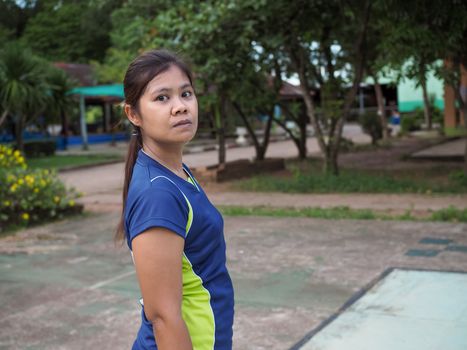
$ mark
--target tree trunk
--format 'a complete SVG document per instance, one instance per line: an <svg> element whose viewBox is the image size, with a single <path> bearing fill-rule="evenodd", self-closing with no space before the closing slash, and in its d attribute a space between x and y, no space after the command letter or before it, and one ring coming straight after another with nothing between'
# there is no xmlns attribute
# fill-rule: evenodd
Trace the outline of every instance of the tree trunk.
<svg viewBox="0 0 467 350"><path fill-rule="evenodd" d="M448 81L450 85L454 92L456 100L459 106L460 111L463 115L464 123L464 128L467 134L467 96L464 98L460 92L461 82L462 82L460 78L456 79L449 79ZM467 135L466 136L466 144L464 150L464 174L467 178ZM451 69L456 69L452 67L458 67L459 71L460 69L460 63L454 63L451 65ZM459 78L460 76L460 71L459 72Z"/></svg>
<svg viewBox="0 0 467 350"><path fill-rule="evenodd" d="M269 143L273 117L274 109L274 107L268 114L268 119L265 127L264 134L264 138L263 140L260 154L258 154L257 159L258 160L264 160Z"/></svg>
<svg viewBox="0 0 467 350"><path fill-rule="evenodd" d="M69 133L68 128L68 119L66 114L62 109L61 113L62 129L61 134L63 138L63 146L65 150L68 148L68 137Z"/></svg>
<svg viewBox="0 0 467 350"><path fill-rule="evenodd" d="M256 154L256 159L259 160L264 159L264 156L265 152L262 148L251 124L248 120L246 116L240 106L235 102L232 103L237 112L240 116L253 142L255 148Z"/></svg>
<svg viewBox="0 0 467 350"><path fill-rule="evenodd" d="M307 155L306 142L307 136L306 132L306 128L308 113L303 114L297 118L292 113L284 104L280 104L281 109L284 111L287 116L295 122L299 128L300 134L298 138L294 135L292 131L287 128L286 125L278 120L275 120L291 137L297 147L299 155L298 154L299 159L305 159Z"/></svg>
<svg viewBox="0 0 467 350"><path fill-rule="evenodd" d="M463 101L463 103L459 105L461 105L463 115L464 123L464 128L466 132L465 146L464 151L464 176L467 177L467 101ZM461 95L460 98L462 99Z"/></svg>
<svg viewBox="0 0 467 350"><path fill-rule="evenodd" d="M385 107L384 99L381 86L376 75L373 75L374 85L378 108L378 115L380 119L382 127L383 140L387 140L389 137Z"/></svg>
<svg viewBox="0 0 467 350"><path fill-rule="evenodd" d="M338 158L338 150L332 143L327 146L324 167L324 173L328 175L332 175L337 176L339 175Z"/></svg>
<svg viewBox="0 0 467 350"><path fill-rule="evenodd" d="M17 149L24 153L24 141L23 139L24 119L22 115L17 115L15 127L15 129L16 145Z"/></svg>
<svg viewBox="0 0 467 350"><path fill-rule="evenodd" d="M299 127L300 131L300 135L299 160L303 160L307 158L307 129L306 131L307 120L305 116L301 115L299 119L300 120Z"/></svg>
<svg viewBox="0 0 467 350"><path fill-rule="evenodd" d="M465 139L464 157L464 176L467 177L467 135Z"/></svg>
<svg viewBox="0 0 467 350"><path fill-rule="evenodd" d="M8 116L8 110L5 110L2 114L0 118L0 128L4 122L5 121L7 116Z"/></svg>
<svg viewBox="0 0 467 350"><path fill-rule="evenodd" d="M215 118L217 134L218 144L219 147L218 152L218 161L219 165L221 165L225 164L226 159L225 136L225 130L223 120L224 119L222 113L220 103L217 103L215 107Z"/></svg>
<svg viewBox="0 0 467 350"><path fill-rule="evenodd" d="M290 137L296 146L299 152L299 158L300 156L300 152L301 148L300 144L300 140L295 136L291 130L286 127L285 123L281 121L278 119L274 119L274 120L279 126L283 128Z"/></svg>
<svg viewBox="0 0 467 350"><path fill-rule="evenodd" d="M336 150L335 161L337 165L337 158L344 125L350 113L352 104L357 93L359 85L363 75L363 68L365 67L366 53L366 36L368 29L368 24L371 10L372 2L368 0L365 5L365 9L362 27L357 40L356 45L357 58L355 64L355 74L352 86L345 99L342 117L338 121L336 129L337 129L335 137L332 141L336 144L332 147ZM336 173L338 173L338 169Z"/></svg>
<svg viewBox="0 0 467 350"><path fill-rule="evenodd" d="M322 130L315 113L314 102L312 96L310 96L310 90L307 82L307 78L304 71L304 67L297 67L300 83L300 88L305 103L306 111L307 115L311 122L321 151L324 154L326 154L326 145L324 141L324 136ZM295 64L299 64L298 62Z"/></svg>
<svg viewBox="0 0 467 350"><path fill-rule="evenodd" d="M223 127L217 130L218 138L218 143L219 147L218 154L218 161L219 165L225 164L226 160L226 156L225 139L225 131Z"/></svg>
<svg viewBox="0 0 467 350"><path fill-rule="evenodd" d="M427 126L427 129L430 130L432 129L432 123L431 108L427 90L426 81L425 77L422 77L421 81L421 85L423 96L424 106L424 110L425 122Z"/></svg>

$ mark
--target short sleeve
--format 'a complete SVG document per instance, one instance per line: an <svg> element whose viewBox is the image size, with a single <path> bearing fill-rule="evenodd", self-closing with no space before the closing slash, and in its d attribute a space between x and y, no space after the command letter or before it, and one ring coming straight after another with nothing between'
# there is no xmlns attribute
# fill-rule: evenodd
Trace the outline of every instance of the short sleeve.
<svg viewBox="0 0 467 350"><path fill-rule="evenodd" d="M128 244L131 250L131 242L136 236L152 227L162 227L174 232L185 239L186 231L186 225L188 218L188 207L186 202L182 196L164 188L152 188L152 187L140 193L135 197L126 209L126 224L128 239Z"/></svg>

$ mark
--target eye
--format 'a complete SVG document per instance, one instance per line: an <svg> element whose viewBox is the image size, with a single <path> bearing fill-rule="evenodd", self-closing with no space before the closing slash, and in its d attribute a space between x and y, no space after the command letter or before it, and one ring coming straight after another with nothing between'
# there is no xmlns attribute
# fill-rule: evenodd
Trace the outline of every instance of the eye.
<svg viewBox="0 0 467 350"><path fill-rule="evenodd" d="M189 91L185 91L182 93L182 97L187 98L192 96L193 94L192 92L188 90Z"/></svg>
<svg viewBox="0 0 467 350"><path fill-rule="evenodd" d="M168 100L168 96L164 95L161 95L157 96L155 100L157 101L164 102Z"/></svg>

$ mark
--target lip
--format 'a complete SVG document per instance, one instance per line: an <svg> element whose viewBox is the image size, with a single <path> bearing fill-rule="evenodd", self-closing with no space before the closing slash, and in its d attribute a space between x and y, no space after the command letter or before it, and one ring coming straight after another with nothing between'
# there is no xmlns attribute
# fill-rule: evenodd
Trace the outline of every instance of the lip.
<svg viewBox="0 0 467 350"><path fill-rule="evenodd" d="M191 125L192 123L189 119L185 119L183 120L182 120L174 124L173 127L175 127L187 125Z"/></svg>

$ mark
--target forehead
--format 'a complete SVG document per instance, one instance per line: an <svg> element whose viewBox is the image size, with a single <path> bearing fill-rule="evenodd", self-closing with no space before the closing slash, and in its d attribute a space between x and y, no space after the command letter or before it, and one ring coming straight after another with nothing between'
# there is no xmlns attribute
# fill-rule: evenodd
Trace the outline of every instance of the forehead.
<svg viewBox="0 0 467 350"><path fill-rule="evenodd" d="M168 70L161 73L155 77L148 83L146 91L150 93L156 90L163 89L161 88L170 89L177 89L183 85L190 84L190 80L182 70L178 67L174 65L171 65Z"/></svg>

